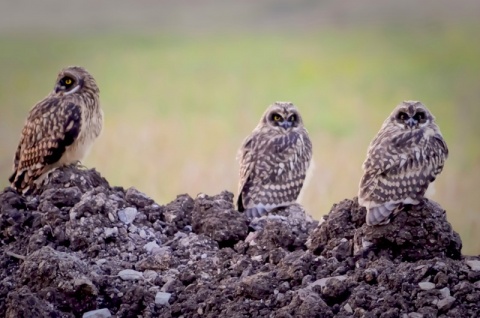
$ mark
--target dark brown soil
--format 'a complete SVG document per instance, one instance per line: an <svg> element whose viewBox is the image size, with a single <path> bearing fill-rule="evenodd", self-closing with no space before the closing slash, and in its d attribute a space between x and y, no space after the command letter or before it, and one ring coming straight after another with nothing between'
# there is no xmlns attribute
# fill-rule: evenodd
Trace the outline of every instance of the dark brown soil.
<svg viewBox="0 0 480 318"><path fill-rule="evenodd" d="M0 315L7 317L82 317L84 313L91 317L130 317L407 317L480 317L480 257L462 257L460 238L447 221L444 210L434 202L428 201L398 214L389 225L369 228L364 222L366 211L358 206L356 199L339 202L320 222L310 219L299 205L250 222L234 208L232 194L226 191L214 196L201 194L195 199L182 194L170 203L162 207L134 188L111 187L95 170L80 170L75 167L67 167L54 171L42 192L25 198L8 188L0 194ZM90 312L97 309L104 309L105 315Z"/></svg>

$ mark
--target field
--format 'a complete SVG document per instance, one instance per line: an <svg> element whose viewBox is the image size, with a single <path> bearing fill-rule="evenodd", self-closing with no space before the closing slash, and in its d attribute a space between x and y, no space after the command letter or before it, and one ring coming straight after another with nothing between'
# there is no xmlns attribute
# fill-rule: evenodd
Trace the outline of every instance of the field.
<svg viewBox="0 0 480 318"><path fill-rule="evenodd" d="M134 186L164 204L174 199L177 194L188 193L193 197L199 193L216 194L225 189L236 194L238 167L235 157L242 140L256 125L266 107L276 100L290 100L300 109L314 145L315 170L302 199L307 211L317 218L328 212L334 202L355 197L367 146L393 108L402 100L411 99L423 101L434 114L450 149L450 156L442 173L435 184L436 193L431 197L444 207L455 230L461 234L466 254L480 254L480 146L478 140L480 132L480 43L477 25L454 25L448 27L404 28L367 26L360 28L325 28L299 32L239 32L172 35L164 32L100 32L68 34L0 34L0 134L0 165L1 185L6 186L20 132L28 110L52 89L57 72L64 66L74 64L86 66L96 78L101 90L101 99L105 114L105 129L84 164L97 169L113 185Z"/></svg>

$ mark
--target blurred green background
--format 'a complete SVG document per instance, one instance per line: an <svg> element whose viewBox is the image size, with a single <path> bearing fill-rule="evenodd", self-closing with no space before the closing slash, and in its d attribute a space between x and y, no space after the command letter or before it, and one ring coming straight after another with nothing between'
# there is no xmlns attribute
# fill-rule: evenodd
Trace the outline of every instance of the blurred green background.
<svg viewBox="0 0 480 318"><path fill-rule="evenodd" d="M300 109L314 146L315 171L301 199L308 212L317 218L328 212L334 202L355 196L367 147L385 119L399 102L406 99L420 100L433 112L450 149L450 156L435 185L436 192L432 197L446 209L448 218L463 238L465 254L480 254L480 147L478 141L480 130L480 2L471 0L386 1L382 0L348 1L271 0L259 1L169 1L84 0L80 2L19 0L0 2L0 165L1 185L6 186L19 136L29 109L52 90L58 70L68 65L83 65L94 75L101 90L101 100L105 115L104 130L84 164L97 169L114 185L134 186L164 204L174 199L177 194L188 193L194 197L201 192L214 195L225 189L236 193L238 168L236 153L243 140L256 125L265 108L274 101L292 101Z"/></svg>

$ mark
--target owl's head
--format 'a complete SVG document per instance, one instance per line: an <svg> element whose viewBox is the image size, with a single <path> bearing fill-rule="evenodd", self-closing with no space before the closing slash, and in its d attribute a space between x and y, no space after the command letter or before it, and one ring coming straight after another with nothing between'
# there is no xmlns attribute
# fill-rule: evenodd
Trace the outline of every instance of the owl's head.
<svg viewBox="0 0 480 318"><path fill-rule="evenodd" d="M59 74L54 88L54 93L61 96L65 95L85 93L92 93L98 96L99 92L99 89L93 77L85 68L78 66L72 66L64 68Z"/></svg>
<svg viewBox="0 0 480 318"><path fill-rule="evenodd" d="M263 116L260 124L267 127L272 128L277 131L285 133L303 126L302 119L295 105L290 102L275 102L274 104L270 105L266 111Z"/></svg>
<svg viewBox="0 0 480 318"><path fill-rule="evenodd" d="M428 125L434 121L434 117L426 107L421 102L415 101L404 101L396 107L389 118L389 120L395 124L395 125L404 129L420 129Z"/></svg>

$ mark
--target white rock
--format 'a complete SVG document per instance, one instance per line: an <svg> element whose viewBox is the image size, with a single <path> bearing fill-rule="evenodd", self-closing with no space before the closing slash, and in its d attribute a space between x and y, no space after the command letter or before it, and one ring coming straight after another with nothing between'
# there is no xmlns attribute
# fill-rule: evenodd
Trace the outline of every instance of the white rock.
<svg viewBox="0 0 480 318"><path fill-rule="evenodd" d="M262 255L255 255L257 256L253 256L250 258L254 261L262 261Z"/></svg>
<svg viewBox="0 0 480 318"><path fill-rule="evenodd" d="M85 312L82 316L82 318L105 318L110 317L112 316L110 312L107 308L103 308L101 309Z"/></svg>
<svg viewBox="0 0 480 318"><path fill-rule="evenodd" d="M473 270L476 271L480 271L480 261L478 260L467 260L466 262L469 267Z"/></svg>
<svg viewBox="0 0 480 318"><path fill-rule="evenodd" d="M420 288L420 289L425 290L431 290L435 288L435 284L430 282L422 282L418 283L418 284Z"/></svg>
<svg viewBox="0 0 480 318"><path fill-rule="evenodd" d="M171 293L161 292L157 292L155 298L155 304L158 306L162 306L167 305L169 304L169 300L171 296Z"/></svg>
<svg viewBox="0 0 480 318"><path fill-rule="evenodd" d="M100 266L101 265L107 262L107 260L102 258L103 259L99 259L95 261L96 264Z"/></svg>
<svg viewBox="0 0 480 318"><path fill-rule="evenodd" d="M159 246L156 242L152 241L148 243L143 246L143 248L149 253L153 253L151 252L155 249L153 248L159 248Z"/></svg>
<svg viewBox="0 0 480 318"><path fill-rule="evenodd" d="M345 311L347 311L349 313L353 313L353 310L349 304L350 303L346 303L344 306Z"/></svg>
<svg viewBox="0 0 480 318"><path fill-rule="evenodd" d="M138 212L136 208L131 207L127 207L127 208L120 210L117 212L119 220L125 224L129 224L133 222Z"/></svg>
<svg viewBox="0 0 480 318"><path fill-rule="evenodd" d="M138 280L143 278L143 273L141 272L130 269L126 269L119 272L118 275L122 280Z"/></svg>
<svg viewBox="0 0 480 318"><path fill-rule="evenodd" d="M139 236L144 239L147 237L146 231L143 229L142 228L139 232Z"/></svg>
<svg viewBox="0 0 480 318"><path fill-rule="evenodd" d="M113 237L117 236L118 232L118 228L116 227L112 227L114 228L104 228L105 237L107 237L105 238Z"/></svg>
<svg viewBox="0 0 480 318"><path fill-rule="evenodd" d="M450 295L450 289L447 287L440 289L440 292L443 298L449 297Z"/></svg>
<svg viewBox="0 0 480 318"><path fill-rule="evenodd" d="M438 301L437 306L439 310L445 311L451 308L456 299L457 298L455 298L451 296L447 296L447 297Z"/></svg>

